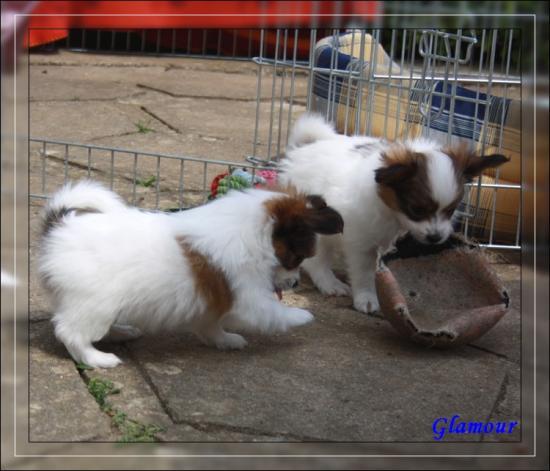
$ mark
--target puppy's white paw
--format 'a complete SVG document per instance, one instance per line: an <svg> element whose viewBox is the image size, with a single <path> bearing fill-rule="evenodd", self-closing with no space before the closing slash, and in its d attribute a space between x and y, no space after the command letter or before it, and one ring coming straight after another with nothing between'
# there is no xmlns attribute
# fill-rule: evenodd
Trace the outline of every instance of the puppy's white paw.
<svg viewBox="0 0 550 471"><path fill-rule="evenodd" d="M379 310L379 304L376 293L365 291L354 294L353 302L354 308L359 311L365 313L372 313Z"/></svg>
<svg viewBox="0 0 550 471"><path fill-rule="evenodd" d="M122 363L122 361L115 355L110 353L106 353L96 350L92 352L88 352L85 356L83 363L95 368L112 368Z"/></svg>
<svg viewBox="0 0 550 471"><path fill-rule="evenodd" d="M344 283L335 277L332 279L324 279L316 280L316 285L321 293L328 296L351 296L352 292L350 286Z"/></svg>
<svg viewBox="0 0 550 471"><path fill-rule="evenodd" d="M238 334L225 332L223 336L215 340L215 344L218 349L223 350L228 350L232 349L237 350L243 349L247 344L245 338Z"/></svg>
<svg viewBox="0 0 550 471"><path fill-rule="evenodd" d="M294 327L303 325L313 321L314 317L309 311L303 309L297 308L288 308L287 323L288 327Z"/></svg>

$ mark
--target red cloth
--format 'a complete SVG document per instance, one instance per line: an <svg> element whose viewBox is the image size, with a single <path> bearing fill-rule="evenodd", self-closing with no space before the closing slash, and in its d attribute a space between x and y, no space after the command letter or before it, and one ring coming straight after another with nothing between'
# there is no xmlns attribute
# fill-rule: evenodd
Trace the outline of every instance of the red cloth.
<svg viewBox="0 0 550 471"><path fill-rule="evenodd" d="M32 14L46 14L52 16L31 16L29 22L30 33L27 44L32 47L65 38L71 28L93 28L130 30L137 29L217 28L265 28L284 27L297 28L337 26L346 26L352 17L338 19L332 16L321 16L338 14L349 15L353 14L362 15L379 13L382 2L372 1L344 1L340 2L320 1L213 1L209 2L197 1L138 1L134 2L114 1L39 1L34 7ZM369 21L364 16L358 20ZM123 16L132 14L141 16ZM62 16L66 14L79 16ZM212 16L198 16L204 14ZM308 16L312 14L320 16Z"/></svg>

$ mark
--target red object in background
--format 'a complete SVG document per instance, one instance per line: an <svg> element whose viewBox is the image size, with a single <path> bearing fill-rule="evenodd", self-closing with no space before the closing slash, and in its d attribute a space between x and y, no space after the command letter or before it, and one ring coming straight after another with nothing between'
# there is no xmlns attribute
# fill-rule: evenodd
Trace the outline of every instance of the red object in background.
<svg viewBox="0 0 550 471"><path fill-rule="evenodd" d="M299 28L339 26L345 26L352 17L336 17L332 15L356 15L356 22L365 21L369 16L380 12L382 2L372 1L342 1L338 2L322 1L252 1L248 2L228 1L140 1L134 2L112 1L40 1L35 4L32 14L52 16L31 16L29 22L30 31L28 45L32 47L61 39L67 36L69 28L80 28L118 30L153 29L204 28L228 29L245 28L275 28L280 27ZM248 32L246 32L246 44L248 45ZM267 48L271 43L268 37Z"/></svg>
<svg viewBox="0 0 550 471"><path fill-rule="evenodd" d="M220 180L221 180L230 174L226 172L216 176L213 180L211 184L211 196L214 197L217 195L217 191L219 184Z"/></svg>

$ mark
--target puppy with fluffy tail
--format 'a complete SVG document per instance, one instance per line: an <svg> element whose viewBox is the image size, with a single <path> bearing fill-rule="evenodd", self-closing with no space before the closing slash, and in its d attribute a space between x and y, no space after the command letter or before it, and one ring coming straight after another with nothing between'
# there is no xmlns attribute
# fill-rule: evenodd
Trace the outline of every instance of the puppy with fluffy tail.
<svg viewBox="0 0 550 471"><path fill-rule="evenodd" d="M496 167L508 161L504 155L479 156L464 147L443 148L436 142L424 139L394 142L372 137L340 135L318 115L304 115L297 122L291 133L285 159L280 162L280 182L293 186L302 192L319 194L342 215L345 222L345 230L342 236L322 236L316 256L306 261L304 267L319 290L326 295L353 295L354 308L362 312L371 312L378 309L374 278L378 256L391 248L396 238L409 231L420 243L437 244L444 242L453 231L452 217L463 196L464 184L487 169ZM343 250L351 287L337 279L331 270L332 257Z"/></svg>
<svg viewBox="0 0 550 471"><path fill-rule="evenodd" d="M335 234L343 231L343 219L318 196L291 195L259 190L230 193L225 197L200 207L171 214L145 211L128 206L114 193L93 182L84 181L65 187L53 196L45 208L43 232L39 258L39 270L42 280L53 296L55 334L76 361L95 367L114 367L121 361L115 355L99 351L91 344L110 334L115 337L131 337L143 332L170 331L192 331L205 343L223 349L241 349L247 344L243 336L225 331L228 326L267 333L278 332L310 322L314 318L308 311L283 305L273 294L297 285L299 266L303 260L314 255L317 234Z"/></svg>

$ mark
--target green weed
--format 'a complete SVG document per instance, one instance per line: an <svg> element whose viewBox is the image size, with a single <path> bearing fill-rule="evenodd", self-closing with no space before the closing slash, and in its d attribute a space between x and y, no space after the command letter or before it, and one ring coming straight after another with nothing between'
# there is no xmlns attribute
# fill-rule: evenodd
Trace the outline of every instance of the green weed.
<svg viewBox="0 0 550 471"><path fill-rule="evenodd" d="M147 178L143 179L136 179L136 184L145 187L152 187L156 182L156 176L152 175Z"/></svg>
<svg viewBox="0 0 550 471"><path fill-rule="evenodd" d="M138 421L128 418L127 414L117 408L115 408L106 400L109 395L120 393L120 389L116 388L113 383L109 380L98 378L91 378L88 383L88 390L93 396L103 412L107 413L111 418L112 424L123 434L119 441L124 443L135 442L153 442L157 441L156 434L165 430L154 424L144 424Z"/></svg>
<svg viewBox="0 0 550 471"><path fill-rule="evenodd" d="M148 127L148 122L147 124L140 121L137 121L139 122L133 124L136 126L138 133L142 133L145 134L151 132L155 132L155 130L151 128Z"/></svg>
<svg viewBox="0 0 550 471"><path fill-rule="evenodd" d="M97 378L92 378L88 383L88 390L92 395L100 406L103 411L108 411L112 409L111 405L106 401L107 396L113 394L118 394L120 391L120 389L115 388L114 384L108 380Z"/></svg>

